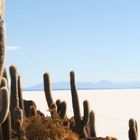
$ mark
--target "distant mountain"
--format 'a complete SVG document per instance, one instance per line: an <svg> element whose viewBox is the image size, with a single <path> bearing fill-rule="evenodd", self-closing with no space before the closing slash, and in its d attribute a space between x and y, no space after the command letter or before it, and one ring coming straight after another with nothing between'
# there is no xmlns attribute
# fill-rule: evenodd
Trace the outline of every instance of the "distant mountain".
<svg viewBox="0 0 140 140"><path fill-rule="evenodd" d="M121 83L113 82L105 80L100 81L95 83L91 82L76 82L76 85L77 89L127 89L140 88L140 81L133 81ZM59 81L61 82L52 83L52 89L55 90L65 90L70 89L70 83L66 81ZM25 88L23 89L26 90L44 90L43 83L42 83L35 85L31 87Z"/></svg>

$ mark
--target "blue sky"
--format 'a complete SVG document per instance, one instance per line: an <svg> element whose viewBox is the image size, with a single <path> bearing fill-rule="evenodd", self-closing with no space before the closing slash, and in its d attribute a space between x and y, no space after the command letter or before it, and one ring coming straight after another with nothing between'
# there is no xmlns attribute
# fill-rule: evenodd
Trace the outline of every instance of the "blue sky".
<svg viewBox="0 0 140 140"><path fill-rule="evenodd" d="M51 74L51 78L53 82L65 80L64 81L69 80L69 70L75 70L78 81L87 81L94 82L102 80L109 80L119 82L140 80L140 7L140 1L136 0L130 1L132 0L42 0L38 1L28 0L21 1L17 0L7 0L5 18L7 29L7 50L6 65L7 69L12 63L16 65L22 78L23 86L30 86L42 82L42 76L44 72L48 72Z"/></svg>

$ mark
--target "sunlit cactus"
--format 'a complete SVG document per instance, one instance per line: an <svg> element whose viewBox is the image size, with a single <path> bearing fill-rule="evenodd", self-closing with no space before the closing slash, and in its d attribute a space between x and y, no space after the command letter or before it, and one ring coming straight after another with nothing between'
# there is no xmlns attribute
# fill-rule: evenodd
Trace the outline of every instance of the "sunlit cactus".
<svg viewBox="0 0 140 140"><path fill-rule="evenodd" d="M6 48L5 41L5 31L4 22L1 17L0 18L0 79L1 79L3 71L3 67L5 59L5 52ZM0 16L1 16L1 10L0 12Z"/></svg>
<svg viewBox="0 0 140 140"><path fill-rule="evenodd" d="M7 81L3 76L1 80L1 86L0 84L1 88L3 87L7 87Z"/></svg>
<svg viewBox="0 0 140 140"><path fill-rule="evenodd" d="M2 125L1 128L2 126L2 135L4 140L11 140L11 117L10 110L6 119ZM3 77L1 81L1 87L7 87L9 92L8 79L7 73L5 67L4 69L2 77L3 75ZM10 91L9 93L9 98L10 96Z"/></svg>
<svg viewBox="0 0 140 140"><path fill-rule="evenodd" d="M17 120L20 120L22 125L23 121L23 112L21 108L17 107L14 109L14 128L17 132L18 130L18 128L16 124Z"/></svg>
<svg viewBox="0 0 140 140"><path fill-rule="evenodd" d="M23 111L23 115L24 113L24 103L22 95L22 89L21 78L18 74L18 92L19 102L19 106Z"/></svg>
<svg viewBox="0 0 140 140"><path fill-rule="evenodd" d="M18 73L16 67L13 65L11 65L9 69L10 73L11 81L11 85L10 89L11 93L11 107L10 105L11 113L12 127L14 130L14 116L13 112L14 114L14 109L17 107L19 107L19 103L18 90Z"/></svg>
<svg viewBox="0 0 140 140"><path fill-rule="evenodd" d="M6 87L2 87L4 88L1 88L0 93L0 124L1 124L6 120L9 110L10 101L10 97L8 91Z"/></svg>
<svg viewBox="0 0 140 140"><path fill-rule="evenodd" d="M71 88L72 102L74 114L75 123L76 125L75 124L75 129L74 131L79 134L81 138L83 138L87 137L87 133L85 129L86 124L87 126L89 115L89 106L88 101L84 101L83 103L84 109L84 115L82 119L80 112L79 100L76 87L75 82L75 75L74 71L71 71L70 74L70 82Z"/></svg>

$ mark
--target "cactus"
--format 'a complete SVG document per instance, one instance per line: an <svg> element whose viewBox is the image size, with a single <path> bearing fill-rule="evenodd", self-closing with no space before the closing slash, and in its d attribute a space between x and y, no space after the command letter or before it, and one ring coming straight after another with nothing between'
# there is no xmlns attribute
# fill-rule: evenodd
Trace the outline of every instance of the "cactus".
<svg viewBox="0 0 140 140"><path fill-rule="evenodd" d="M136 128L137 130L136 126L137 127L135 123L136 121L135 120L131 118L129 121L129 129L128 134L129 140L138 140L138 136L137 132Z"/></svg>
<svg viewBox="0 0 140 140"><path fill-rule="evenodd" d="M9 110L10 101L9 97L10 99L8 91L6 87L2 87L4 88L1 88L0 93L0 124L1 124L6 120Z"/></svg>
<svg viewBox="0 0 140 140"><path fill-rule="evenodd" d="M3 71L3 67L5 59L5 47L6 49L5 44L5 30L4 23L1 17L0 16L0 79L1 79ZM0 15L1 16L1 12Z"/></svg>
<svg viewBox="0 0 140 140"><path fill-rule="evenodd" d="M7 87L7 81L3 76L1 80L1 86L0 84L1 88L3 87Z"/></svg>
<svg viewBox="0 0 140 140"><path fill-rule="evenodd" d="M65 119L64 118L66 114L67 105L65 101L61 102L61 100L59 99L55 101L57 102L55 103L57 107L57 112L61 119Z"/></svg>
<svg viewBox="0 0 140 140"><path fill-rule="evenodd" d="M86 134L85 126L87 125L89 116L89 108L88 101L84 101L83 103L84 109L84 116L82 119L80 112L79 100L76 88L75 81L75 75L74 71L71 71L70 74L70 81L71 89L72 101L74 114L75 124L76 125L74 131L79 134L81 138L83 138L87 137L87 132Z"/></svg>
<svg viewBox="0 0 140 140"><path fill-rule="evenodd" d="M9 111L7 118L6 119L2 125L2 131L3 139L6 140L11 140L11 116ZM2 77L3 76L1 83L1 87L7 87L9 91L9 89L8 83L7 79L8 81L6 69L4 69L3 73ZM9 95L10 97L10 92Z"/></svg>
<svg viewBox="0 0 140 140"><path fill-rule="evenodd" d="M54 117L56 115L60 117L62 119L65 117L66 113L66 108L67 110L66 103L65 101L62 102L59 100L56 101L56 106L55 103L54 104L53 99L51 93L51 88L49 75L50 74L46 73L43 75L44 83L44 87L45 95L48 106L49 109L52 116Z"/></svg>
<svg viewBox="0 0 140 140"><path fill-rule="evenodd" d="M54 104L53 99L51 95L51 90L50 81L49 74L47 73L45 73L43 77L44 79L44 87L45 95L49 109L51 109L51 105Z"/></svg>
<svg viewBox="0 0 140 140"><path fill-rule="evenodd" d="M32 106L30 106L30 116L32 117L37 115L37 111L36 107Z"/></svg>
<svg viewBox="0 0 140 140"><path fill-rule="evenodd" d="M14 114L13 112L14 116L14 130L18 131L18 126L16 124L18 119L20 122L22 126L23 120L23 112L21 108L20 107L16 107L14 110Z"/></svg>
<svg viewBox="0 0 140 140"><path fill-rule="evenodd" d="M89 121L90 135L92 137L96 137L95 123L95 114L93 110L92 110L89 115Z"/></svg>
<svg viewBox="0 0 140 140"><path fill-rule="evenodd" d="M36 108L36 105L34 101L30 100L23 100L24 102L24 107L25 115L28 119L31 115L30 112L30 107L33 106Z"/></svg>
<svg viewBox="0 0 140 140"><path fill-rule="evenodd" d="M22 88L21 79L19 75L18 76L18 92L19 102L19 106L23 111L23 115L24 113L24 104L22 94Z"/></svg>
<svg viewBox="0 0 140 140"><path fill-rule="evenodd" d="M19 103L18 92L18 75L16 67L13 65L11 65L9 69L10 73L11 81L11 90L10 88L11 92L11 107L10 105L11 109L10 107L11 111L11 117L12 127L14 130L14 116L13 112L14 114L14 109L17 107L19 107Z"/></svg>

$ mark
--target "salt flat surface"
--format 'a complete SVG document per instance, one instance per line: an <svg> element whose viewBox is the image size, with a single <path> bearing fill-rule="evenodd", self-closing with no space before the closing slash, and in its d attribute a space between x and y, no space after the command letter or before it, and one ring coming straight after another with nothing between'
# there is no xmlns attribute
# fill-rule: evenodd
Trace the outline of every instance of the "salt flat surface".
<svg viewBox="0 0 140 140"><path fill-rule="evenodd" d="M114 89L112 90L80 90L78 91L80 104L81 112L82 115L83 113L83 102L84 100L88 100L90 105L90 109L94 110L96 114L96 127L97 135L100 136L105 136L109 135L110 136L114 136L118 138L118 140L127 140L128 138L128 121L131 117L136 119L138 123L138 127L140 128L140 123L139 125L140 119L140 108L139 110L140 104L140 89ZM39 110L45 113L45 115L49 115L47 104L45 98L44 91L27 91L23 92L23 98L29 100L31 100L30 99L35 101ZM73 117L73 112L71 98L71 92L68 90L55 90L57 91L52 91L52 95L55 102L58 99L65 100L67 103L67 115L71 117L72 115Z"/></svg>

